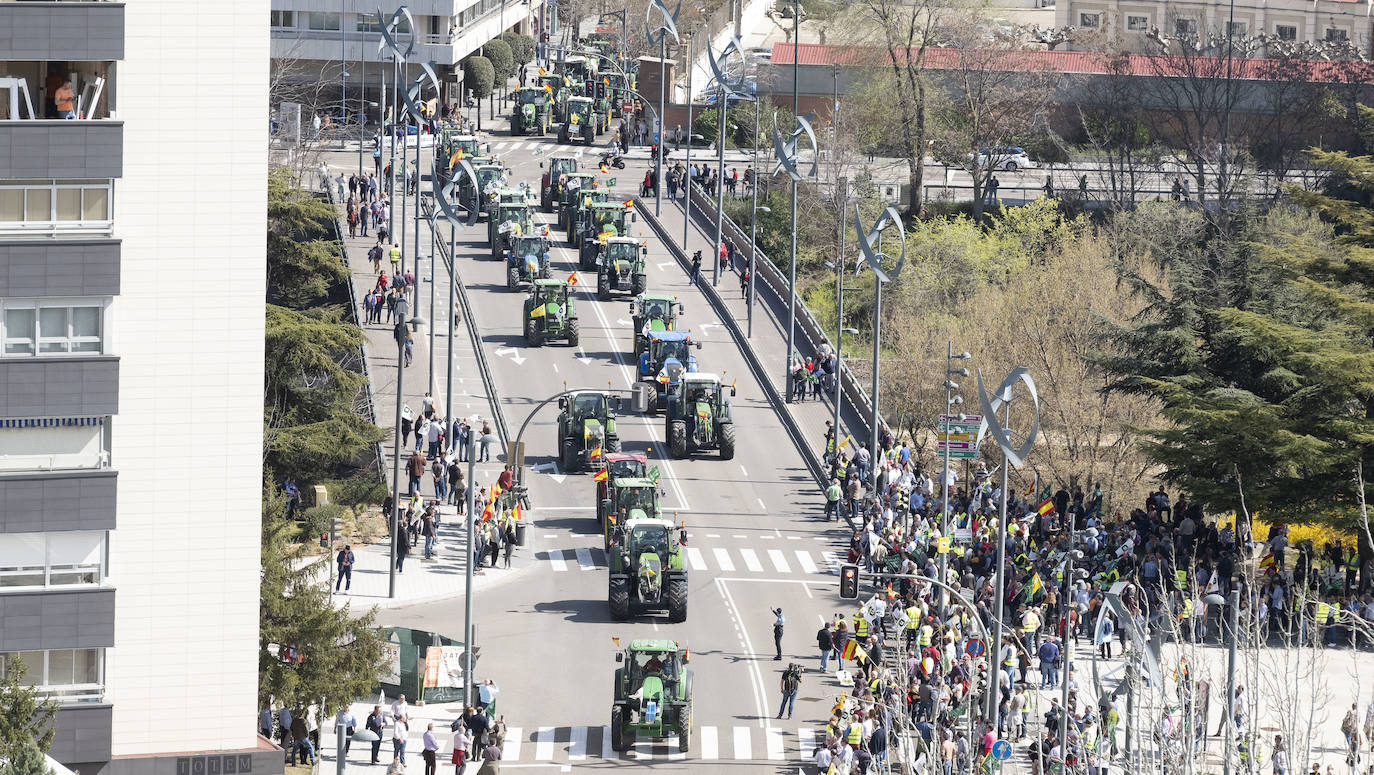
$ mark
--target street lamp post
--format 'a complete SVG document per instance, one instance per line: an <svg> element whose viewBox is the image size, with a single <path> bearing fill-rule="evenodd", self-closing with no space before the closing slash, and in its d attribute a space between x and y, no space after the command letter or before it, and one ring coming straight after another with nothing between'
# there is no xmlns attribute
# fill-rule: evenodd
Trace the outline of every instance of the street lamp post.
<svg viewBox="0 0 1374 775"><path fill-rule="evenodd" d="M837 322L835 345L835 354L836 368L833 377L835 381L834 391L833 432L833 442L835 455L839 452L842 397L842 383L841 374L843 357L842 346L842 339L845 332L855 336L859 333L856 329L844 327L844 293L858 289L844 287L843 280L845 266L843 240L843 231L845 227L846 214L842 205L841 212L841 224L842 244L838 262L825 262L826 267L836 271L836 288Z"/></svg>
<svg viewBox="0 0 1374 775"><path fill-rule="evenodd" d="M754 114L753 142L754 150L751 160L751 246L748 269L749 273L746 304L747 316L747 336L752 337L755 278L755 255L757 251L756 234L756 221L759 208L758 201L759 175L757 161L759 153L759 121L760 101L756 92L754 103L755 107Z"/></svg>
<svg viewBox="0 0 1374 775"><path fill-rule="evenodd" d="M694 137L693 126L693 73L694 69L691 65L693 58L693 47L695 35L695 29L687 32L688 42L688 72L687 105L688 109L687 130L688 139L686 154L686 170L683 182L685 197L684 205L685 209L682 245L684 252L687 248L689 228L691 217L691 187L692 183L691 168L691 151Z"/></svg>
<svg viewBox="0 0 1374 775"><path fill-rule="evenodd" d="M1223 715L1225 722L1226 733L1224 740L1223 775L1232 775L1232 751L1235 746L1233 739L1235 732L1232 709L1235 701L1235 677L1239 628L1240 589L1238 586L1232 589L1229 600L1216 593L1210 594L1203 598L1203 602L1213 606L1229 606L1230 633L1228 653L1227 687Z"/></svg>
<svg viewBox="0 0 1374 775"><path fill-rule="evenodd" d="M946 390L946 405L944 434L946 438L943 454L941 536L946 538L949 534L950 507L949 500L950 446L948 442L949 420L952 416L954 407L963 404L963 398L954 393L960 386L952 380L952 376L968 376L968 368L953 369L952 360L966 360L972 357L968 352L954 354L951 341L947 347L946 379L943 386ZM942 579L946 578L947 566L947 554L940 556L940 571ZM941 594L940 609L942 614L945 606L945 597Z"/></svg>
<svg viewBox="0 0 1374 775"><path fill-rule="evenodd" d="M715 238L712 250L713 270L712 287L718 286L721 272L720 252L722 252L723 238L724 178L724 155L726 124L726 116L731 93L722 86L719 91L717 109L719 116L717 141L718 155L718 168L716 177L715 192L716 208L717 212Z"/></svg>
<svg viewBox="0 0 1374 775"><path fill-rule="evenodd" d="M785 169L791 181L791 229L788 298L788 318L784 356L785 372L786 402L792 403L795 388L792 361L794 350L796 320L796 254L797 198L798 184L804 175L814 181L818 173L818 158L814 133L810 125L810 116L795 116L799 127L793 131L785 143L777 127L776 112L774 118L773 136L778 170ZM800 157L799 140L804 134L809 140L813 156L809 172L803 173L796 168Z"/></svg>
<svg viewBox="0 0 1374 775"><path fill-rule="evenodd" d="M475 478L475 459L477 452L477 442L476 435L470 432L468 439L468 476L467 480L468 500L466 511L465 574L464 615L464 705L472 705L471 691L473 667L473 615L472 596L475 560L473 555L474 531L474 515L477 502L477 490Z"/></svg>
<svg viewBox="0 0 1374 775"><path fill-rule="evenodd" d="M396 593L396 563L397 535L399 531L401 507L400 481L402 445L401 423L404 406L404 392L405 346L408 333L407 324L416 332L425 324L424 319L417 316L407 319L409 302L403 294L396 302L397 322L393 330L398 347L396 417L394 436L392 489L393 497L393 512L388 515L390 539L389 544L389 575L388 598L394 598Z"/></svg>
<svg viewBox="0 0 1374 775"><path fill-rule="evenodd" d="M666 67L666 39L670 34L676 41L680 42L675 23L681 8L681 0L671 12L662 0L652 0L646 11L645 36L650 44L657 42L660 47L660 95L658 115L656 119L658 136L655 173L655 217L661 216L661 203L664 142L664 114L666 107L667 72ZM647 20L655 9L660 13L660 22L656 28L650 27Z"/></svg>

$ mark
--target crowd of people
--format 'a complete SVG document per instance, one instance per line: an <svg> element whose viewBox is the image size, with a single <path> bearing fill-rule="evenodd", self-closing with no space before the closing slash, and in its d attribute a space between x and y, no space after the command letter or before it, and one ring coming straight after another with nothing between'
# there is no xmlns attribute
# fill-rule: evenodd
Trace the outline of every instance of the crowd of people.
<svg viewBox="0 0 1374 775"><path fill-rule="evenodd" d="M1026 749L1036 768L1067 765L1101 773L1120 749L1121 710L1114 695L1102 700L1080 691L1074 664L1082 668L1081 644L1109 659L1132 647L1131 632L1182 640L1226 642L1234 637L1221 600L1239 590L1241 629L1272 641L1371 646L1353 634L1374 632L1371 561L1338 542L1318 550L1308 542L1289 548L1286 526L1275 526L1266 544L1253 542L1243 519L1233 525L1205 514L1201 506L1159 488L1129 512L1106 516L1106 495L1099 486L1032 487L1003 494L984 466L974 463L967 481L955 469L923 465L907 446L885 435L878 450L840 438L828 421L823 442L831 480L826 490L825 518L846 520L852 529L847 560L872 573L893 573L890 583L880 583L881 612L863 609L850 621L831 622L817 635L822 671L833 658L845 659L846 644L867 656L847 698L837 705L827 741L815 754L823 772L834 761L861 773L887 742L870 743L871 729L915 728L947 771L987 756L994 739L1023 740L1035 719L1044 719L1043 732ZM985 657L990 673L980 677L966 649L969 640L996 627L1002 629L1001 653ZM1008 501L1001 625L996 621L997 513L1003 496ZM979 680L996 687L995 721L967 722L982 717ZM1067 676L1068 703L1038 701L1039 689L1058 689ZM794 363L794 383L807 384L823 365ZM972 606L957 605L926 579L943 581ZM1258 733L1243 719L1236 730L1242 743ZM1240 701L1235 697L1219 704L1223 720ZM1107 592L1120 582L1119 606L1108 605ZM1067 718L1067 750L1062 750L1060 722Z"/></svg>

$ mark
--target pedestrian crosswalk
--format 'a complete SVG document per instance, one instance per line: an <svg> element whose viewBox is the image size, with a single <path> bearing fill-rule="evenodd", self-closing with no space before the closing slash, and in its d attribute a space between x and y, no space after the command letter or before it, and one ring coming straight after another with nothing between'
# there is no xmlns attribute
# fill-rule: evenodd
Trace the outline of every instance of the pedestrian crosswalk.
<svg viewBox="0 0 1374 775"><path fill-rule="evenodd" d="M806 549L770 549L758 550L747 547L716 547L706 548L688 546L685 555L685 564L690 571L717 571L727 573L836 576L843 561L838 551ZM607 566L606 553L599 547L581 547L572 549L553 549L536 552L536 559L547 563L554 572L591 571Z"/></svg>

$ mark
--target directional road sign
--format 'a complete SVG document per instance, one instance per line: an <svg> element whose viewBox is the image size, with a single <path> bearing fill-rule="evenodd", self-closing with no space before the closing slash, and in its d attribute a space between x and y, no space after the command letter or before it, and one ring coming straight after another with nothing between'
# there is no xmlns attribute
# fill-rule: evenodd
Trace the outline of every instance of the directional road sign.
<svg viewBox="0 0 1374 775"><path fill-rule="evenodd" d="M1012 747L1009 741L1002 739L995 742L992 747L991 752L994 758L1000 761L1008 761L1012 756Z"/></svg>

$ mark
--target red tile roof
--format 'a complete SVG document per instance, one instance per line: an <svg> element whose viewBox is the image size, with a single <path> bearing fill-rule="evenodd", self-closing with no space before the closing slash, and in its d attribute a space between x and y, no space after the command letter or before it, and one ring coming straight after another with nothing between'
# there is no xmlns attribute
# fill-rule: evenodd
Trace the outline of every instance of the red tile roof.
<svg viewBox="0 0 1374 775"><path fill-rule="evenodd" d="M1221 70L1222 57L1215 58L1216 66L1194 62L1192 66L1182 57L1141 54L1124 55L1119 66L1113 67L1111 57L1095 52L1057 51L1026 49L989 53L986 67L1065 74L1103 75L1113 73L1143 76L1178 74L1210 75ZM1289 61L1273 59L1234 57L1231 64L1233 78L1252 80L1289 80L1301 76L1304 80L1316 82L1367 82L1374 79L1374 63L1318 60ZM807 66L886 66L891 60L886 49L875 47L834 46L814 44L800 44L797 64ZM924 58L927 67L938 70L959 68L963 50L933 47L925 49ZM795 47L789 43L774 43L771 59L773 65L793 65Z"/></svg>

